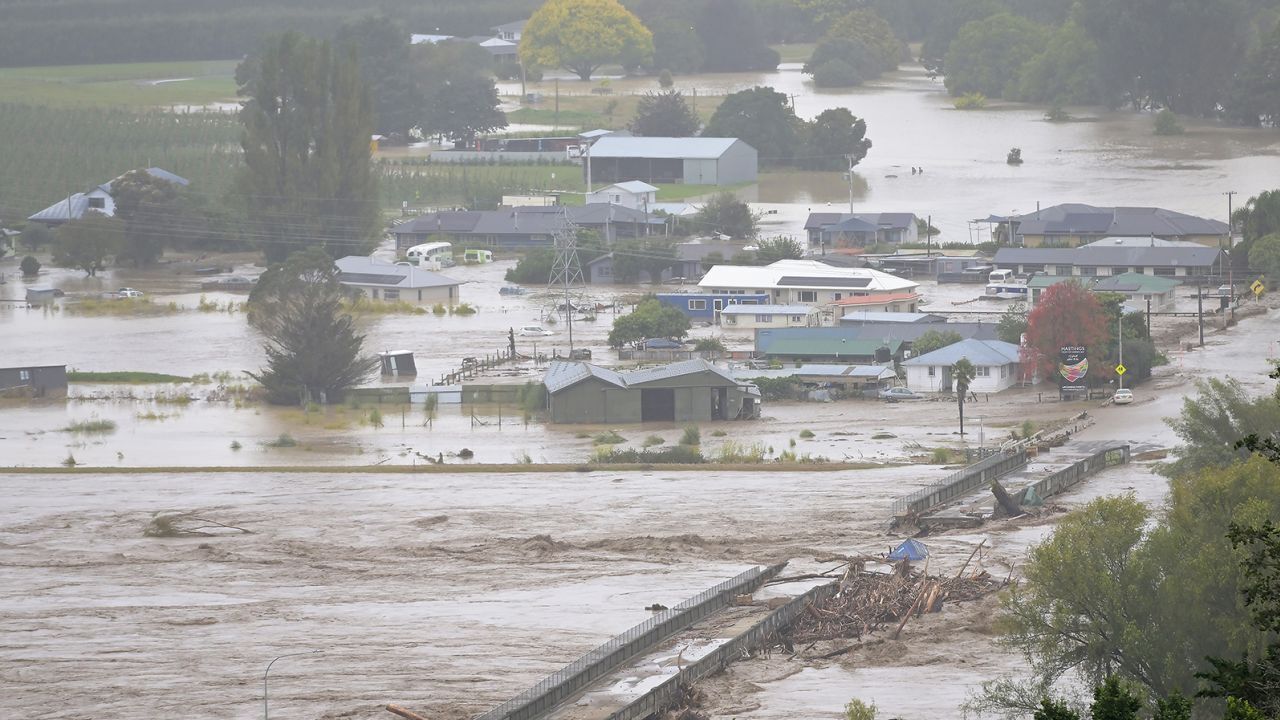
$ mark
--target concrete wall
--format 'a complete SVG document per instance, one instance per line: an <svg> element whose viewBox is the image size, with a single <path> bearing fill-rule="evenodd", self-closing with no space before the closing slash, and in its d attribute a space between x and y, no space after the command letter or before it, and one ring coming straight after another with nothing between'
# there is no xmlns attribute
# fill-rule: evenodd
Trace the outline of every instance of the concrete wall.
<svg viewBox="0 0 1280 720"><path fill-rule="evenodd" d="M894 516L917 515L989 484L991 480L1027 466L1027 454L1025 448L1011 452L994 454L949 476L941 481L895 501L893 511Z"/></svg>

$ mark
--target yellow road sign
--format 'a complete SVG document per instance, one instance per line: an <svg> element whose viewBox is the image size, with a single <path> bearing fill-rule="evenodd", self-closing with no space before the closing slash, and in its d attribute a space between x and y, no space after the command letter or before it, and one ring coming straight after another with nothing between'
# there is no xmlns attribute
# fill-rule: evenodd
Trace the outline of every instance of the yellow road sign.
<svg viewBox="0 0 1280 720"><path fill-rule="evenodd" d="M1115 368L1117 375L1122 376L1127 372L1127 368L1122 364L1118 364Z"/></svg>
<svg viewBox="0 0 1280 720"><path fill-rule="evenodd" d="M1260 280L1256 280L1250 285L1250 289L1252 290L1256 297L1261 295L1266 289L1264 284Z"/></svg>

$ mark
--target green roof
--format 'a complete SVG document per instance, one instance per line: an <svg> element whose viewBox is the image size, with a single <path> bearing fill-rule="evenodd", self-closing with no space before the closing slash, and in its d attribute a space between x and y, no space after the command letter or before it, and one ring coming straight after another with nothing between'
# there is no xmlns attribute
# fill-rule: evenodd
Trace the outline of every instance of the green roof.
<svg viewBox="0 0 1280 720"><path fill-rule="evenodd" d="M780 338L769 344L766 355L809 356L873 356L876 350L887 345L893 355L897 354L902 344L902 340L891 340L887 343L877 339L864 339L850 340L831 337L797 338Z"/></svg>
<svg viewBox="0 0 1280 720"><path fill-rule="evenodd" d="M1029 288L1038 288L1042 289L1064 282L1073 280L1084 284L1088 278L1069 276L1047 275L1036 275L1027 282Z"/></svg>
<svg viewBox="0 0 1280 720"><path fill-rule="evenodd" d="M1163 294L1182 283L1172 278L1136 273L1125 273L1122 274L1099 279L1093 290L1100 292L1115 292L1148 293Z"/></svg>

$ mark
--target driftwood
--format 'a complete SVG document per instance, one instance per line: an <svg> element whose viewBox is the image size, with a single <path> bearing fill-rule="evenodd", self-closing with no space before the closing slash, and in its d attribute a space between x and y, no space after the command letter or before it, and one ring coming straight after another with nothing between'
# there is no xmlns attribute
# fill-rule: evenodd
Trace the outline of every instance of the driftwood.
<svg viewBox="0 0 1280 720"><path fill-rule="evenodd" d="M389 704L384 708L391 713L407 720L427 720L427 718L405 708L391 704Z"/></svg>
<svg viewBox="0 0 1280 720"><path fill-rule="evenodd" d="M1004 587L1009 582L995 579L984 571L969 576L939 577L911 570L908 562L898 563L893 573L849 572L842 578L834 595L820 602L812 603L780 632L780 645L800 646L823 640L860 639L865 635L887 627L901 630L910 617L938 611L947 603L978 599Z"/></svg>
<svg viewBox="0 0 1280 720"><path fill-rule="evenodd" d="M967 559L962 567L956 574L956 578L959 578L967 567L974 557L985 544L986 540L984 537L978 545Z"/></svg>
<svg viewBox="0 0 1280 720"><path fill-rule="evenodd" d="M1000 506L1004 510L1008 517L1016 517L1023 514L1021 506L1014 500L997 480L993 479L991 482L991 488L992 492Z"/></svg>

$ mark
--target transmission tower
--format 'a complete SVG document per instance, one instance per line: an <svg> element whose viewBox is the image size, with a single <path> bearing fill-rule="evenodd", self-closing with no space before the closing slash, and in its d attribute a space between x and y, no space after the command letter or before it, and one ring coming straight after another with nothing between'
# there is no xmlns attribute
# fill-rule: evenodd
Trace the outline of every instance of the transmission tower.
<svg viewBox="0 0 1280 720"><path fill-rule="evenodd" d="M573 310L585 299L586 287L577 250L577 228L570 219L566 207L560 211L561 221L560 228L553 233L555 256L548 284L550 288L563 289L562 308L568 330L569 348L571 356L574 348L573 333Z"/></svg>

